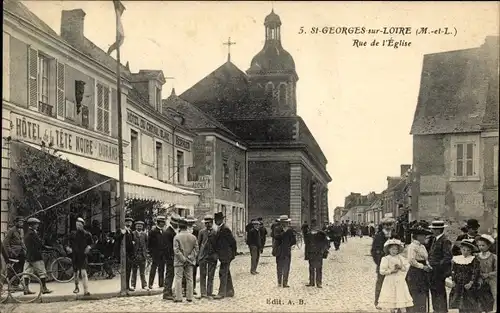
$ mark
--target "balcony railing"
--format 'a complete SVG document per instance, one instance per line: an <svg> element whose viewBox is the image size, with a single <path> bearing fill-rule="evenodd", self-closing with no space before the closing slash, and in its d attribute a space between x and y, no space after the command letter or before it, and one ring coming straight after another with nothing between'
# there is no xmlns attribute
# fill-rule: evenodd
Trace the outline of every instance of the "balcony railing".
<svg viewBox="0 0 500 313"><path fill-rule="evenodd" d="M39 112L48 116L53 116L53 106L48 104L41 101L39 101Z"/></svg>

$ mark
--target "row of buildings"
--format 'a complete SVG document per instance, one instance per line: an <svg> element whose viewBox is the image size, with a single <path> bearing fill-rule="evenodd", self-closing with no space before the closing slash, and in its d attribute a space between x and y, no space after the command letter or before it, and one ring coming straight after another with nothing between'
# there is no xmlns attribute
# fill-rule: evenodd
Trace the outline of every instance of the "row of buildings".
<svg viewBox="0 0 500 313"><path fill-rule="evenodd" d="M244 72L228 60L179 96L174 89L166 100L162 96L165 77L161 70L141 70L132 73L128 63L121 66L121 95L117 94L116 75L117 61L84 36L85 11L79 9L62 11L59 35L18 0L5 0L3 8L2 167L1 176L1 232L18 212L9 203L11 196L22 193L11 172L22 146L38 149L51 142L64 159L87 171L97 184L110 178L114 180L99 187L101 200L98 208L102 213L90 218L99 221L104 231L114 231L119 224L114 209L117 199L118 157L117 98L122 97L125 198L157 202L183 215L192 214L200 218L207 213L223 212L228 223L235 233L243 233L247 219L262 216L268 222L282 214L288 214L296 225L312 218L328 220L328 184L331 180L326 168L327 160L302 118L297 115L296 84L298 79L293 58L281 45L281 20L273 11L265 19L265 45L252 60L249 70ZM63 215L61 224L69 223Z"/></svg>
<svg viewBox="0 0 500 313"><path fill-rule="evenodd" d="M489 36L481 46L475 48L424 55L419 95L411 131L413 138L413 165L401 165L401 177L387 177L388 188L379 195L372 193L365 196L354 193L346 197L344 208L335 208L333 218L368 222L377 221L386 214L391 214L396 218L407 210L411 220L442 218L452 223L461 224L465 219L474 218L479 220L483 231L492 231L497 228L498 212L498 172L499 116L499 36Z"/></svg>

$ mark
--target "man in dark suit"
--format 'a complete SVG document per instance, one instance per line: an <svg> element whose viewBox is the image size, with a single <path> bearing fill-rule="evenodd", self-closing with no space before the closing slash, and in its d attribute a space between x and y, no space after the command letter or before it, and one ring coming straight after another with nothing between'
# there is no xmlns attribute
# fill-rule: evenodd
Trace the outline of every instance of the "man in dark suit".
<svg viewBox="0 0 500 313"><path fill-rule="evenodd" d="M212 299L213 295L213 284L217 261L217 257L214 249L215 245L216 233L213 227L213 217L210 215L206 215L203 221L206 227L200 231L198 235L199 252L197 258L200 269L200 290L201 296L198 298L207 298Z"/></svg>
<svg viewBox="0 0 500 313"><path fill-rule="evenodd" d="M261 248L261 239L260 235L259 230L260 223L256 220L252 219L251 223L253 224L253 229L248 230L247 240L246 242L249 248L251 259L251 263L250 274L254 275L258 274L257 269L258 264L260 256Z"/></svg>
<svg viewBox="0 0 500 313"><path fill-rule="evenodd" d="M234 259L237 252L237 248L236 241L231 231L224 223L225 217L222 212L217 212L214 216L215 223L218 227L215 242L215 251L218 257L220 263L219 272L220 285L218 293L213 299L222 299L225 297L234 297L234 289L230 269L230 262Z"/></svg>
<svg viewBox="0 0 500 313"><path fill-rule="evenodd" d="M430 272L430 288L432 300L432 306L435 313L441 313L448 312L447 301L447 297L445 285L445 280L451 273L452 247L452 243L446 236L444 232L445 227L447 227L443 221L433 221L429 227L433 231L434 235L431 242L431 246L428 260L433 272Z"/></svg>
<svg viewBox="0 0 500 313"><path fill-rule="evenodd" d="M465 227L467 231L466 233L458 236L456 240L458 242L462 241L464 239L470 239L474 240L481 235L477 232L480 226L479 222L475 219L468 219ZM461 255L460 247L456 245L454 245L452 249L452 253L454 256L457 255Z"/></svg>
<svg viewBox="0 0 500 313"><path fill-rule="evenodd" d="M384 255L384 245L387 240L396 237L394 231L394 226L395 220L392 218L384 218L381 222L379 231L374 237L372 244L371 251L371 255L376 266L377 278L375 288L375 302L374 300L375 307L379 308L378 305L378 301L384 278L384 276L380 274L380 264L381 260Z"/></svg>
<svg viewBox="0 0 500 313"><path fill-rule="evenodd" d="M293 230L289 226L290 220L287 215L283 215L279 217L279 221L282 227L283 231L275 236L276 243L277 247L276 255L277 271L278 287L289 288L288 281L289 274L291 261L291 250L292 246L296 244L296 238Z"/></svg>
<svg viewBox="0 0 500 313"><path fill-rule="evenodd" d="M148 288L152 289L153 283L157 271L158 273L158 281L160 289L164 286L164 276L166 261L167 243L163 239L163 234L165 233L166 229L165 230L166 221L164 216L158 216L156 220L156 226L150 232L148 238L148 249L150 252L152 258L152 262L149 275Z"/></svg>
<svg viewBox="0 0 500 313"><path fill-rule="evenodd" d="M44 261L43 260L42 251L45 247L38 231L39 226L41 222L36 218L32 218L27 219L27 223L29 228L24 237L24 242L26 249L26 256L24 268L24 272L34 274L39 277L42 285L42 293L46 294L53 292L47 288L46 283L47 274ZM24 278L25 288L24 295L35 294L29 290L29 278Z"/></svg>
<svg viewBox="0 0 500 313"><path fill-rule="evenodd" d="M325 232L321 230L317 224L317 222L314 218L311 222L311 226L310 231L306 234L305 241L305 259L309 261L309 284L305 285L308 287L316 286L318 288L322 288L322 270L323 260L326 256L329 248L329 243L328 238Z"/></svg>
<svg viewBox="0 0 500 313"><path fill-rule="evenodd" d="M261 248L260 253L262 254L266 243L267 231L267 230L264 224L263 219L262 217L258 217L257 220L259 223L259 231L261 242Z"/></svg>
<svg viewBox="0 0 500 313"><path fill-rule="evenodd" d="M174 213L170 216L170 224L162 234L162 239L165 245L165 253L166 269L163 290L163 300L174 300L172 289L172 287L174 280L174 250L173 246L174 242L174 238L177 233L180 217L178 214Z"/></svg>
<svg viewBox="0 0 500 313"><path fill-rule="evenodd" d="M131 228L134 221L132 218L128 217L125 220L125 227L118 232L117 233L115 243L116 247L121 247L122 240L125 238L126 256L126 278L127 290L134 291L130 286L130 282L132 267L135 261L135 256L134 237ZM117 248L119 252L121 248Z"/></svg>

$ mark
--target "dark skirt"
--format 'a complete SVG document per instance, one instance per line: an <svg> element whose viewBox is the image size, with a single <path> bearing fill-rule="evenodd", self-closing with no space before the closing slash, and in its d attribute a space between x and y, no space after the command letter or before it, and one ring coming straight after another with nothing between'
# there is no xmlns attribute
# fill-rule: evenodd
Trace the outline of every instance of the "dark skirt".
<svg viewBox="0 0 500 313"><path fill-rule="evenodd" d="M406 278L407 283L409 291L413 299L414 306L407 309L408 313L423 313L427 312L427 305L429 293L430 285L429 280L429 276L423 269L419 269L410 265ZM425 265L425 261L417 261L421 264Z"/></svg>
<svg viewBox="0 0 500 313"><path fill-rule="evenodd" d="M456 283L455 287L453 287L450 293L450 302L449 309L457 309L465 311L476 312L479 310L479 305L477 301L478 290L473 287L469 289L465 289L465 284Z"/></svg>
<svg viewBox="0 0 500 313"><path fill-rule="evenodd" d="M494 298L489 284L487 283L489 282L484 281L481 285L481 286L477 291L477 300L481 309L481 311L488 312L494 311L493 310L494 302Z"/></svg>

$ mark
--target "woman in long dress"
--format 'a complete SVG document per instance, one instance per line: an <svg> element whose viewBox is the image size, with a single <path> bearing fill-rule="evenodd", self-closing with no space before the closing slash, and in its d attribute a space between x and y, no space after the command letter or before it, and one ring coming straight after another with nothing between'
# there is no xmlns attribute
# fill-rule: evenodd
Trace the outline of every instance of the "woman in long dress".
<svg viewBox="0 0 500 313"><path fill-rule="evenodd" d="M480 277L480 265L478 260L474 254L477 250L473 239L463 239L459 244L462 255L454 256L452 260L452 289L450 293L450 309L458 309L460 313L469 313L480 312L480 309L477 297Z"/></svg>
<svg viewBox="0 0 500 313"><path fill-rule="evenodd" d="M406 260L401 254L404 247L403 243L397 239L388 239L384 245L384 250L387 255L382 258L380 266L380 274L385 276L377 305L381 308L389 309L393 312L405 312L407 307L413 306L413 301L411 296L405 279L409 265Z"/></svg>
<svg viewBox="0 0 500 313"><path fill-rule="evenodd" d="M419 225L416 225L408 230L412 235L413 240L407 250L407 258L410 265L406 279L408 286L408 288L413 300L414 306L407 309L407 312L412 313L420 313L427 312L427 300L429 296L430 285L429 281L429 277L427 273L433 271L428 262L428 253L426 247L424 246L427 236L433 233L431 231Z"/></svg>
<svg viewBox="0 0 500 313"><path fill-rule="evenodd" d="M480 279L481 283L478 292L478 301L482 312L496 312L496 301L497 287L496 283L497 267L497 256L489 251L491 246L495 241L493 237L489 235L484 234L475 240L480 252L476 254L476 255L480 265L481 277Z"/></svg>

